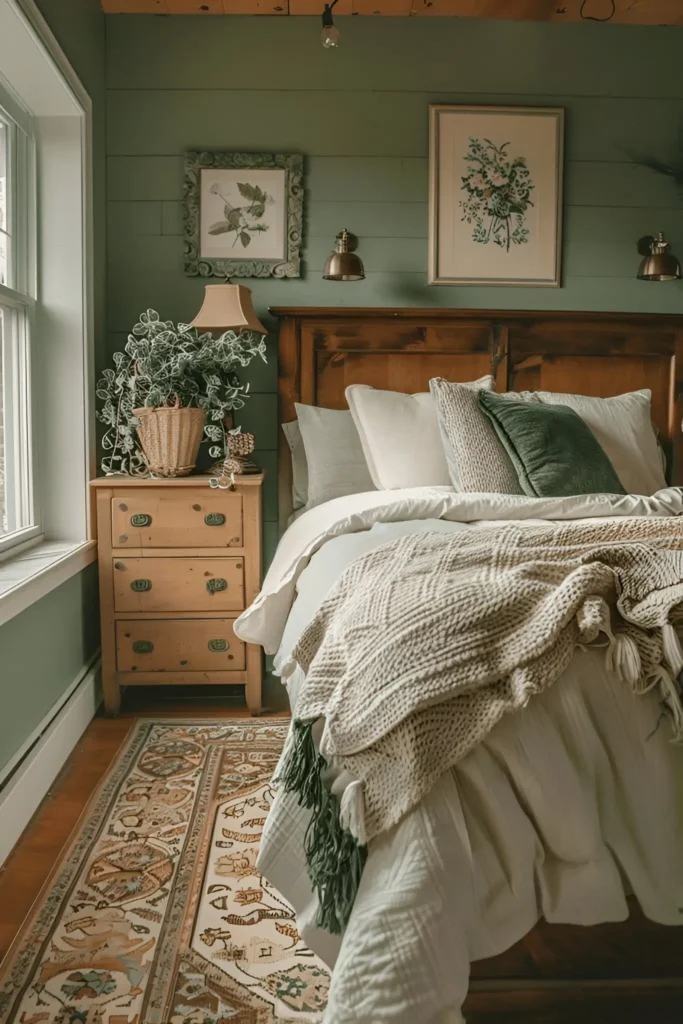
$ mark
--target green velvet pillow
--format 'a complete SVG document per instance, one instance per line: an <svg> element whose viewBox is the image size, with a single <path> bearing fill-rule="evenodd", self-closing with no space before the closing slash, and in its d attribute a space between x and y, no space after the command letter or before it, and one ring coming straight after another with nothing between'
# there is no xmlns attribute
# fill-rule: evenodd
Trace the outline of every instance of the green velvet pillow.
<svg viewBox="0 0 683 1024"><path fill-rule="evenodd" d="M477 398L481 409L490 421L517 472L522 490L526 495L536 497L566 496L593 493L626 494L610 460L587 425L574 410L566 406L528 402L502 397L490 392L478 391Z"/></svg>

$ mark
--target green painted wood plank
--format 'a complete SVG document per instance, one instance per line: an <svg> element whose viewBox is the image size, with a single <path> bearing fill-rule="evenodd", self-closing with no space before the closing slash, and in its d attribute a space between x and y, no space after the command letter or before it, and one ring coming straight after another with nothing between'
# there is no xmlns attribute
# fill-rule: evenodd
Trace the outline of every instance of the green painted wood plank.
<svg viewBox="0 0 683 1024"><path fill-rule="evenodd" d="M278 446L277 396L273 394L252 393L247 399L244 407L234 411L234 421L236 426L240 426L244 432L253 433L255 437L257 446L260 452L275 451Z"/></svg>
<svg viewBox="0 0 683 1024"><path fill-rule="evenodd" d="M471 97L456 93L434 93L341 91L337 92L237 89L217 91L183 90L115 91L108 94L107 122L108 150L111 154L163 155L182 151L186 148L257 150L264 148L263 124L268 124L268 147L275 151L298 151L320 155L397 156L425 156L428 150L428 110L430 102L471 103ZM680 100L593 98L526 94L505 98L507 105L563 106L567 114L566 151L570 159L627 162L633 149L665 156L676 143L676 126L682 107ZM500 104L501 96L487 92L476 96L479 104Z"/></svg>
<svg viewBox="0 0 683 1024"><path fill-rule="evenodd" d="M491 21L459 18L339 18L344 44L335 52L324 51L319 43L319 27L313 18L166 18L118 16L107 18L107 72L109 88L176 88L185 89L237 87L253 82L261 89L309 89L313 82L318 89L405 90L409 88L439 92L495 93L503 103L510 95L540 92L551 95L680 97L680 35L677 30L613 25Z"/></svg>
<svg viewBox="0 0 683 1024"><path fill-rule="evenodd" d="M345 226L361 225L364 236L393 238L408 237L418 238L427 236L428 202L399 203L352 201L341 202L327 201L317 201L313 198L306 205L304 215L306 237L329 237L331 246L340 229ZM162 230L164 234L183 235L182 201L165 201L162 205Z"/></svg>
<svg viewBox="0 0 683 1024"><path fill-rule="evenodd" d="M305 185L308 202L424 203L428 196L428 161L426 157L396 158L391 157L311 156L305 160ZM578 206L648 207L666 209L679 206L679 202L672 182L639 165L622 163L569 161L565 166L565 204ZM182 157L114 157L109 159L110 199L150 199L156 193L158 199L179 201L182 197Z"/></svg>
<svg viewBox="0 0 683 1024"><path fill-rule="evenodd" d="M263 498L262 514L264 522L276 522L278 518L278 493L277 470L277 451L263 450L258 447L259 437L256 438L257 447L254 453L254 460L258 466L265 470L266 474L262 490Z"/></svg>
<svg viewBox="0 0 683 1024"><path fill-rule="evenodd" d="M355 283L328 282L316 277L289 280L249 279L244 282L252 289L255 309L264 322L275 324L267 315L268 306L415 306L453 308L570 310L683 313L683 292L680 283L664 284L659 287L636 281L634 277L566 278L563 288L459 286L428 286L425 272L397 274L387 273L369 273L364 281ZM175 320L190 318L199 306L203 292L203 282L177 273L163 273L151 267L145 275L125 273L115 267L109 271L109 330L125 330L147 306L163 309L166 316Z"/></svg>
<svg viewBox="0 0 683 1024"><path fill-rule="evenodd" d="M644 235L656 233L660 229L665 231L674 241L683 237L683 210L680 206L676 208L638 207L616 207L568 206L565 211L564 232L566 238L574 242L583 242L596 240L625 242L631 244Z"/></svg>
<svg viewBox="0 0 683 1024"><path fill-rule="evenodd" d="M164 201L162 204L162 233L172 235L181 235L184 233L183 212L182 202L179 200L174 201Z"/></svg>
<svg viewBox="0 0 683 1024"><path fill-rule="evenodd" d="M269 522L263 521L262 538L263 546L262 550L263 558L263 573L265 574L273 559L279 538L278 526L277 522Z"/></svg>
<svg viewBox="0 0 683 1024"><path fill-rule="evenodd" d="M426 238L428 231L428 202L393 203L354 201L317 201L313 199L307 204L305 219L305 238L328 238L331 246L338 231L345 225L351 230L355 225L362 238ZM565 211L565 235L574 240L591 240L599 235L606 240L631 241L654 231L653 225L663 224L672 236L683 234L683 209L679 207L602 207L597 212L595 206L566 206ZM182 202L163 202L162 225L164 234L183 236ZM656 176L652 176L652 188L656 186Z"/></svg>
<svg viewBox="0 0 683 1024"><path fill-rule="evenodd" d="M636 243L640 236L657 231L661 218L657 217L658 211L652 210L640 220L640 229L621 233L615 239L603 227L603 215L609 211L593 209L591 234L586 230L580 239L575 239L571 229L573 218L569 218L563 246L563 271L567 278L594 277L629 277L638 262ZM150 267L170 275L182 270L183 247L181 237L167 235L139 236L132 247L126 233L111 232L109 240L110 258L130 280L144 276ZM410 273L425 274L427 263L427 238L374 238L360 235L359 251L367 274ZM321 277L331 248L331 238L307 237L303 252L305 278L312 288ZM674 251L679 250L683 255L683 230L679 216L675 231L673 222L667 221L665 226ZM461 229L466 233L468 229L464 224Z"/></svg>
<svg viewBox="0 0 683 1024"><path fill-rule="evenodd" d="M145 201L136 203L118 202L107 202L107 239L113 234L124 235L130 238L146 235L160 235L162 230L162 203L155 201Z"/></svg>
<svg viewBox="0 0 683 1024"><path fill-rule="evenodd" d="M109 155L107 159L107 198L111 201L125 200L130 201L158 201L166 199L176 200L182 193L182 184L184 159L182 155L140 158L136 157L120 157Z"/></svg>
<svg viewBox="0 0 683 1024"><path fill-rule="evenodd" d="M655 208L668 209L677 205L677 196L673 182L669 179L655 174L647 168L634 164L579 162L566 166L564 197L566 203L570 205L604 207L639 207L645 205Z"/></svg>

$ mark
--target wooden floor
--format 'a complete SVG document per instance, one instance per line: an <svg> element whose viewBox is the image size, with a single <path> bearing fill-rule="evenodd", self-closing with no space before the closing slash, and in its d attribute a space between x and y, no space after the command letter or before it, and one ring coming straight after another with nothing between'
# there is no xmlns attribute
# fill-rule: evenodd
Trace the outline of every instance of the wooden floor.
<svg viewBox="0 0 683 1024"><path fill-rule="evenodd" d="M590 930L596 938L590 963L586 956L585 929L540 924L532 933L501 956L473 964L470 994L465 1005L468 1024L619 1024L683 1024L683 930L652 925L635 906L631 940L622 950L623 932L619 926L603 925ZM145 716L186 718L249 717L241 699L212 696L184 698L181 691L160 699L158 691L141 688L128 691L119 718L94 718L0 872L0 956L1 960L43 886L95 788L105 774L137 718ZM621 967L614 981L601 974L601 953L614 962L614 953ZM643 963L650 969L643 978Z"/></svg>
<svg viewBox="0 0 683 1024"><path fill-rule="evenodd" d="M179 691L169 698L161 698L145 687L127 690L121 713L118 718L96 717L83 735L39 808L0 871L0 961L4 957L14 937L43 886L95 788L104 776L137 718L143 716L189 718L219 717L224 718L250 717L241 698L208 697L187 701ZM268 717L286 717L286 713L280 712Z"/></svg>

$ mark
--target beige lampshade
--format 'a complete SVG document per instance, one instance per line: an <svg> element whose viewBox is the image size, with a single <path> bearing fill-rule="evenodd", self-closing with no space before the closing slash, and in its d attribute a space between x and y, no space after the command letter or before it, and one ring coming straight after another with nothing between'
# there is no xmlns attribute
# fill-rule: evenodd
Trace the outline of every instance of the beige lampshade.
<svg viewBox="0 0 683 1024"><path fill-rule="evenodd" d="M205 286L205 295L203 305L191 325L199 329L208 331L217 330L225 331L231 329L235 331L250 330L264 335L268 333L257 317L253 308L250 290L245 286L229 284L214 284Z"/></svg>

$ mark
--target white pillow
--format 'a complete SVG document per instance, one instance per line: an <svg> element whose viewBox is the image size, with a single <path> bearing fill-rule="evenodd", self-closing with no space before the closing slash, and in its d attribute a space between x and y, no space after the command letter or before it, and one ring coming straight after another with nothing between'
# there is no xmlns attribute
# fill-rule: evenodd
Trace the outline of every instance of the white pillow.
<svg viewBox="0 0 683 1024"><path fill-rule="evenodd" d="M307 464L308 486L306 509L337 497L374 490L374 486L370 476L353 418L348 410L332 410L296 403L295 407Z"/></svg>
<svg viewBox="0 0 683 1024"><path fill-rule="evenodd" d="M651 418L651 390L645 389L608 398L545 392L523 393L535 395L535 399L544 403L569 406L584 420L609 458L623 486L629 494L650 495L667 486L657 439Z"/></svg>
<svg viewBox="0 0 683 1024"><path fill-rule="evenodd" d="M487 377L470 384L453 383L441 378L434 378L429 382L437 413L438 422L451 481L455 491L513 494L523 493L513 464L497 436L487 416L481 411L478 401L478 390L493 391L493 377Z"/></svg>
<svg viewBox="0 0 683 1024"><path fill-rule="evenodd" d="M345 393L360 439L372 480L378 489L395 489L411 487L450 484L449 472L441 439L434 400L430 392L409 395L398 392L378 390L366 385L350 385ZM493 379L489 377L475 383L479 386L492 387ZM486 386L482 381L491 381Z"/></svg>
<svg viewBox="0 0 683 1024"><path fill-rule="evenodd" d="M291 452L292 472L292 505L294 511L301 509L308 503L308 469L305 450L298 419L281 425Z"/></svg>

